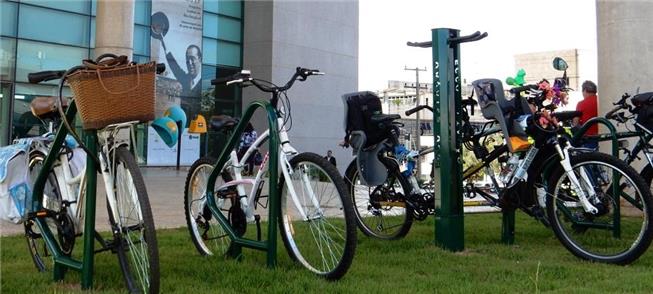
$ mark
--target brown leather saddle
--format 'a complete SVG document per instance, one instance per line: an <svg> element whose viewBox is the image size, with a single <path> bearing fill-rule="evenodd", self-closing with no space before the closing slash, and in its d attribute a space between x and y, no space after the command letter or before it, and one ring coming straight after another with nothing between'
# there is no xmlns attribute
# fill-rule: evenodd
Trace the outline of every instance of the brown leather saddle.
<svg viewBox="0 0 653 294"><path fill-rule="evenodd" d="M47 96L40 96L42 97L37 97L31 101L30 106L31 111L33 115L41 119L50 119L58 117L58 112L56 106L56 100L59 97ZM62 106L64 110L68 107L68 103L67 99L63 99Z"/></svg>

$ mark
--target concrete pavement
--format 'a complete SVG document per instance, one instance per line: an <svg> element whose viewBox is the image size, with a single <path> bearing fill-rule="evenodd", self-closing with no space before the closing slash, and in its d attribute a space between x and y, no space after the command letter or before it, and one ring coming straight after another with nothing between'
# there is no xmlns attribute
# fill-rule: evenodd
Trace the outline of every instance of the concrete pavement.
<svg viewBox="0 0 653 294"><path fill-rule="evenodd" d="M141 171L145 181L154 218L155 227L158 229L165 228L173 228L186 226L183 205L183 191L188 167L182 167L179 172L174 168L162 168L142 167ZM96 228L100 231L107 231L109 228L104 189L102 178L98 175L96 214ZM23 234L23 225L15 225L0 221L0 236Z"/></svg>

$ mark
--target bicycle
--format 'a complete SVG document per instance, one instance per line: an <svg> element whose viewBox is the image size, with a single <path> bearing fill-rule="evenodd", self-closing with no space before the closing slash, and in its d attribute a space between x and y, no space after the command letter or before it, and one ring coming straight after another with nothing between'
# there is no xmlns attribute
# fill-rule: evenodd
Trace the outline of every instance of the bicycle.
<svg viewBox="0 0 653 294"><path fill-rule="evenodd" d="M52 257L55 279L62 279L66 267L82 271L82 288L89 288L92 284L93 256L94 252L111 251L117 254L120 267L129 292L157 293L159 289L159 264L156 234L145 184L132 152L134 148L134 127L139 121L112 124L95 132L86 130L83 143L73 131L69 122L75 118L77 111L74 98L64 113L63 87L69 75L86 67L77 66L68 70L35 72L28 75L30 84L59 79L59 98L44 104L32 104L32 110L40 119L50 121L59 128L53 139L40 140L30 152L30 165L32 174L36 176L33 193L33 212L29 213L25 222L25 233L29 249L38 271L48 271L47 257ZM106 240L94 229L96 170L102 175L105 186L108 215L113 240ZM68 158L73 149L64 142L70 133L85 152L86 166L74 178ZM84 250L82 262L74 260L71 255L77 236L84 236ZM110 53L98 57L98 62L105 58L118 58ZM94 239L101 244L101 248L94 250L93 245ZM162 72L164 67L158 64L157 72ZM84 232L90 228L94 232ZM56 238L52 231L58 232Z"/></svg>
<svg viewBox="0 0 653 294"><path fill-rule="evenodd" d="M563 128L559 128L551 116L564 120L575 113L549 113L544 110L542 93L533 93L530 103L519 94L538 87L531 85L510 89L515 96L512 100L505 100L501 81L493 79L483 79L473 83L479 103L470 98L462 101L463 144L480 162L463 170L463 180L467 181L464 191L467 197L481 196L491 205L510 210L519 209L552 227L557 238L572 253L578 257L593 261L620 264L627 264L637 259L650 245L653 234L653 228L650 223L651 205L651 194L641 177L630 167L616 158L569 145L570 138ZM379 157L388 170L388 177L384 184L374 187L366 187L370 190L356 206L359 226L366 228L363 232L376 237L390 239L403 237L410 227L411 214L405 213L403 217L390 218L398 223L394 227L399 229L382 235L379 227L371 227L359 216L366 214L371 218L380 219L373 223L381 224L387 221L380 206L405 208L408 212L418 206L410 200L423 197L424 189L407 184L412 174L399 173L398 167L402 163L394 151L398 141L395 136L379 144ZM484 168L497 194L493 195L472 184L471 177ZM471 125L467 107L472 111L478 103L481 107L484 117L491 120L478 131ZM486 145L489 136L500 132L504 138L504 143L497 146L490 152ZM499 180L489 165L496 160L503 166ZM353 176L346 176L351 190L361 183ZM386 120L391 122L399 116L385 115ZM528 104L536 104L538 110L533 112ZM420 106L406 112L418 111L428 106ZM522 139L523 134L533 138L533 142ZM396 134L396 128L389 128L391 136ZM382 191L392 186L391 193ZM639 217L639 221L633 221L634 217ZM520 123L527 125L524 129ZM398 180L399 186L393 183Z"/></svg>
<svg viewBox="0 0 653 294"><path fill-rule="evenodd" d="M650 99L652 92L637 94L633 96L626 93L617 101L612 104L616 106L605 114L603 118L622 124L626 127L627 131L614 131L614 137L618 143L618 149L622 151L625 155L623 159L627 164L631 165L634 161L639 159L640 153L643 153L646 163L640 172L645 182L650 186L653 182L653 152L650 142L653 137L653 128L649 121L649 116L647 112L650 106ZM594 136L589 136L581 137L585 133L580 131L575 134L575 143L580 144L585 140L589 139L599 141L607 141L612 139L611 134L605 134ZM637 138L635 145L629 150L628 138ZM627 124L632 123L634 130ZM631 101L630 105L628 102L629 98ZM595 119L594 121L603 121Z"/></svg>
<svg viewBox="0 0 653 294"><path fill-rule="evenodd" d="M287 133L291 125L290 102L285 93L297 80L305 81L308 76L323 74L317 70L299 68L284 86L277 86L269 82L253 78L249 71L244 70L230 77L213 80L211 84L237 84L243 86L253 85L264 92L273 94L269 102L256 102L250 105L240 121L226 116L210 123L216 131L232 132L227 144L223 147L217 160L209 157L197 160L190 168L185 185L184 207L186 219L193 243L200 254L240 256L240 245L268 251L268 265L273 267L276 262L276 224L278 220L284 245L291 258L316 274L330 280L339 279L346 273L352 263L356 244L356 233L352 205L349 201L344 183L336 168L319 155L306 152L300 153L291 146ZM240 136L257 106L267 108L270 128L261 134L240 159L235 148ZM253 179L243 177L241 173L248 160L265 142L269 142L269 149ZM268 209L268 242L261 241L260 216L255 209L260 207ZM256 240L243 239L248 226L253 221L256 225ZM263 195L263 189L268 180L268 195ZM282 174L276 182L278 176L277 163ZM261 202L263 198L267 198L265 205Z"/></svg>

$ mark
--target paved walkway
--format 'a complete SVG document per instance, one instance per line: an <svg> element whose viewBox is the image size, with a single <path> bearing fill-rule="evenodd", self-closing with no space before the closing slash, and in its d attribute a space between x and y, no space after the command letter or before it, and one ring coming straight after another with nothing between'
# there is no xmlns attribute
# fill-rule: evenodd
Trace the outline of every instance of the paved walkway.
<svg viewBox="0 0 653 294"><path fill-rule="evenodd" d="M164 228L173 228L186 226L183 207L183 191L188 168L182 167L179 172L174 168L141 168L142 173L146 184L154 218L155 225L157 229ZM96 220L96 227L101 231L107 231L109 228L105 197L102 178L98 175L98 188L96 209L97 213ZM23 226L0 221L0 235L4 236L9 235L23 234Z"/></svg>

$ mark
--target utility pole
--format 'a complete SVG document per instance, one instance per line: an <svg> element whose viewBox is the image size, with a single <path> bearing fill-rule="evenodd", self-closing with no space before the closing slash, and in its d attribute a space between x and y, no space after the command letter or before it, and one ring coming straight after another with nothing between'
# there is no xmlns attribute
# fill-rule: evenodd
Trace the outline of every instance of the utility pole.
<svg viewBox="0 0 653 294"><path fill-rule="evenodd" d="M414 88L416 89L416 102L415 106L420 106L420 95L419 72L422 71L427 71L426 67L422 68L414 67L416 68L409 68L405 65L405 70L415 71L416 77L416 84ZM420 147L420 140L420 114L419 110L416 114L416 134L415 138L416 148L419 153ZM417 166L417 178L420 179L422 174L421 173L421 158L418 157ZM414 87L405 84L405 88L412 88Z"/></svg>

